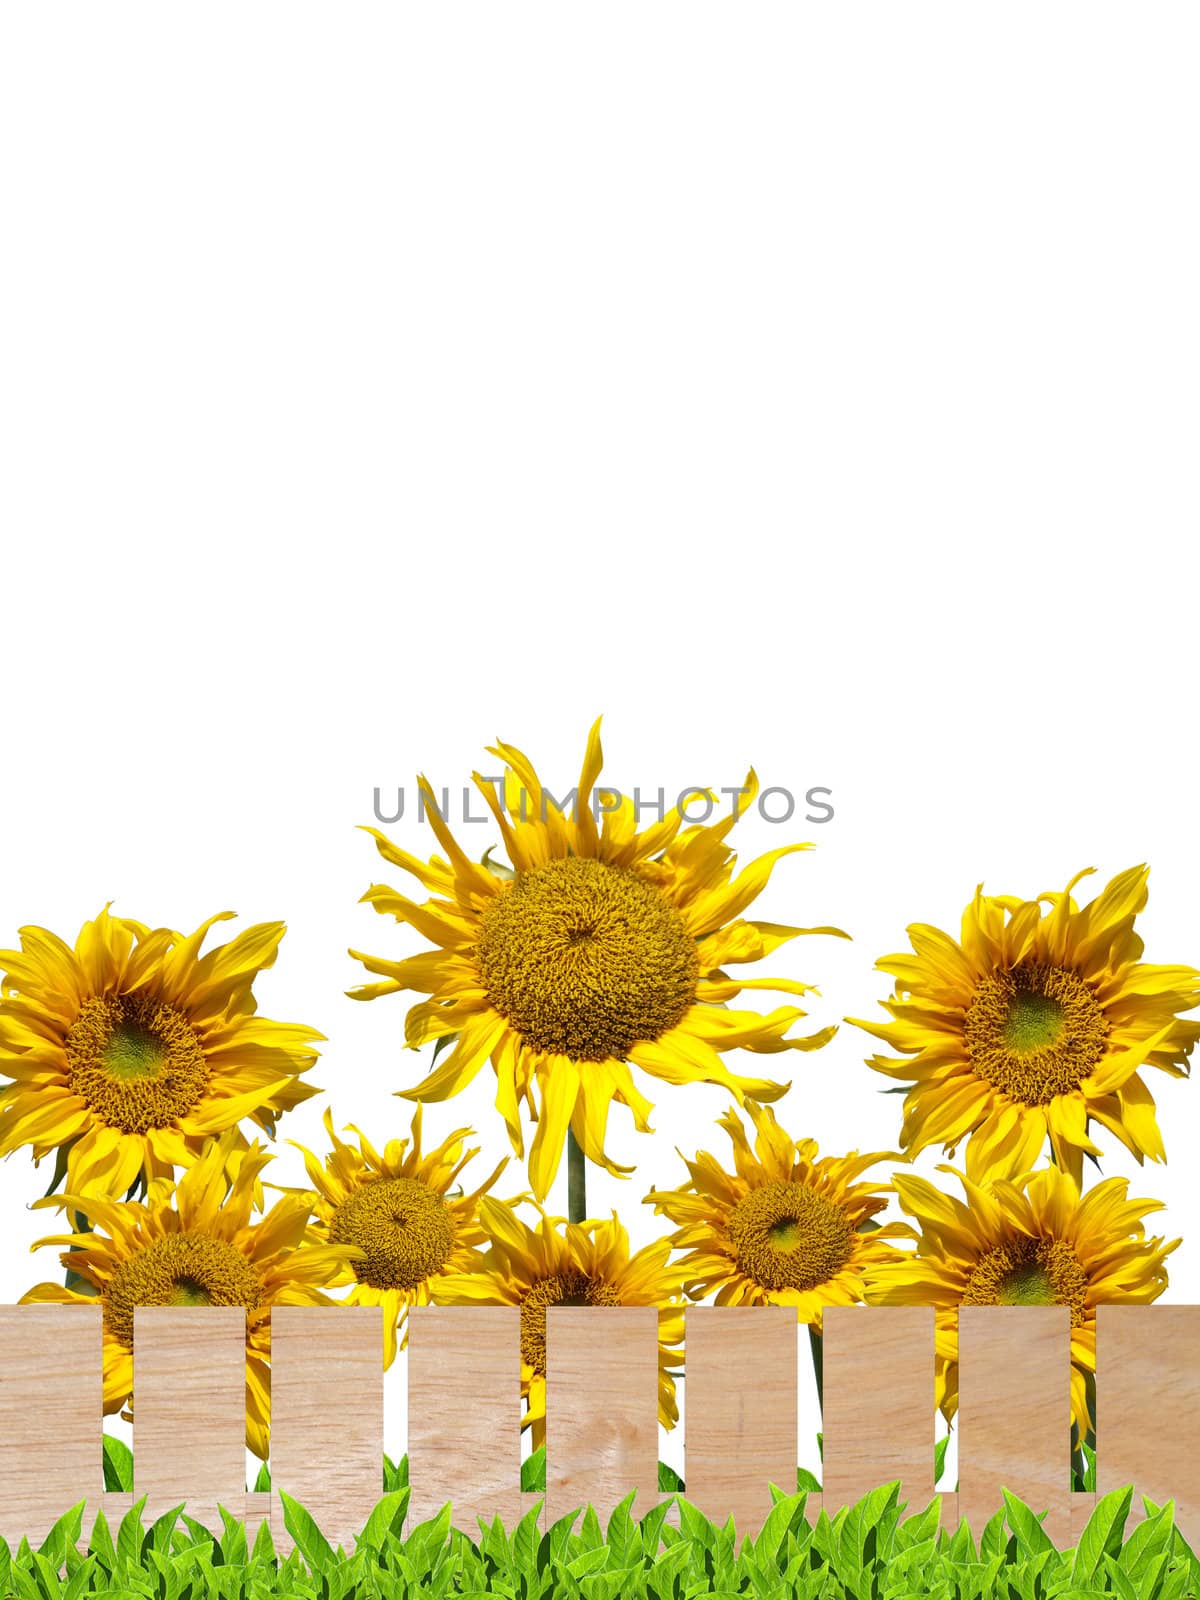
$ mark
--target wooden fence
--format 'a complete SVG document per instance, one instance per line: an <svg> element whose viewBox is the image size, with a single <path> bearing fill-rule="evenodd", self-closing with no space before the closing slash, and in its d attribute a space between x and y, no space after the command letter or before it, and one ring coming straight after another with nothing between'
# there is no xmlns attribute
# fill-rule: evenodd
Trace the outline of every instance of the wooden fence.
<svg viewBox="0 0 1200 1600"><path fill-rule="evenodd" d="M272 1493L245 1492L243 1314L238 1308L147 1308L136 1311L135 1496L147 1495L147 1518L186 1500L188 1514L219 1529L218 1502L256 1527L268 1519L279 1549L288 1550L277 1490L285 1490L309 1509L331 1541L348 1549L382 1491L383 1383L379 1308L277 1308L272 1311ZM1069 1490L1069 1314L1065 1307L964 1307L960 1313L959 1490L941 1495L944 1526L966 1516L976 1534L1001 1501L1001 1484L1046 1515L1046 1529L1061 1546L1075 1541L1096 1497ZM477 1514L515 1522L539 1497L520 1492L519 1314L515 1308L421 1308L412 1312L408 1355L410 1526L453 1501L455 1524L475 1535ZM0 1533L10 1542L39 1539L59 1514L83 1498L111 1521L136 1497L103 1490L100 1307L0 1306ZM686 1316L686 1493L706 1514L755 1532L770 1504L769 1484L794 1488L797 1462L797 1322L788 1308L693 1308ZM649 1308L554 1308L548 1313L547 1522L590 1500L603 1516L636 1487L635 1515L657 1500L657 1314ZM827 1309L825 1325L823 1497L809 1497L809 1516L851 1501L895 1478L913 1511L934 1497L933 1310L923 1307ZM1200 1469L1194 1442L1200 1423L1200 1306L1100 1307L1098 1313L1098 1492L1129 1484L1159 1502L1174 1498L1184 1536L1200 1542Z"/></svg>

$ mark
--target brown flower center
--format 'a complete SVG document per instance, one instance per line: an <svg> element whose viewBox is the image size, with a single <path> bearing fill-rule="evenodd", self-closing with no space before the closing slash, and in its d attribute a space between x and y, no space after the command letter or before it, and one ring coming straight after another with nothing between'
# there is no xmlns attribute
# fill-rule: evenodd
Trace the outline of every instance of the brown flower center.
<svg viewBox="0 0 1200 1600"><path fill-rule="evenodd" d="M618 1292L606 1282L592 1279L582 1271L575 1269L537 1280L523 1296L520 1306L520 1344L522 1360L537 1374L544 1375L546 1371L546 1310L551 1305L576 1306L616 1306L622 1303Z"/></svg>
<svg viewBox="0 0 1200 1600"><path fill-rule="evenodd" d="M824 1194L805 1183L773 1182L749 1191L733 1208L727 1227L740 1272L765 1290L811 1290L833 1278L849 1262L854 1246L854 1229L845 1212Z"/></svg>
<svg viewBox="0 0 1200 1600"><path fill-rule="evenodd" d="M368 1181L354 1191L337 1207L329 1227L332 1242L360 1246L366 1253L365 1258L351 1263L359 1282L381 1289L413 1289L443 1269L453 1252L455 1240L453 1224L445 1199L423 1182L407 1178L380 1178Z"/></svg>
<svg viewBox="0 0 1200 1600"><path fill-rule="evenodd" d="M253 1310L261 1303L262 1287L252 1263L233 1244L204 1233L183 1231L159 1238L119 1264L103 1293L105 1325L126 1347L133 1348L134 1310L139 1306L241 1305Z"/></svg>
<svg viewBox="0 0 1200 1600"><path fill-rule="evenodd" d="M571 857L519 875L491 900L483 914L477 950L479 973L490 1000L532 1048L582 1061L625 1057L636 1042L657 1039L680 1021L693 1001L698 973L697 947L679 911L657 890L634 873L590 859Z"/></svg>

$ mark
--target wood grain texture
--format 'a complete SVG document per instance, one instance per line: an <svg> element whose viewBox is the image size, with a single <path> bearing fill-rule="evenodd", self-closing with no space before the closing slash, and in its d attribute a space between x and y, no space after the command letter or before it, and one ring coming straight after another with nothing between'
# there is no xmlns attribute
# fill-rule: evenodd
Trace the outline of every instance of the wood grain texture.
<svg viewBox="0 0 1200 1600"><path fill-rule="evenodd" d="M94 1306L29 1305L0 1307L0 1499L0 1534L14 1550L22 1536L27 1536L35 1549L60 1515L83 1498L97 1499L103 1491L102 1421L102 1308Z"/></svg>
<svg viewBox="0 0 1200 1600"><path fill-rule="evenodd" d="M658 1500L658 1311L652 1307L550 1307L547 1316L547 1517L551 1523L572 1510L592 1503L604 1523L630 1490L638 1491L632 1510L634 1517L644 1516Z"/></svg>
<svg viewBox="0 0 1200 1600"><path fill-rule="evenodd" d="M292 1542L284 1527L279 1491L284 1491L310 1512L331 1544L353 1552L356 1537L382 1494L383 1421L382 1309L375 1306L296 1307L276 1306L271 1311L271 1410L272 1534L281 1555L291 1551Z"/></svg>
<svg viewBox="0 0 1200 1600"><path fill-rule="evenodd" d="M977 1541L988 1519L1004 1506L1002 1487L1022 1500L1036 1513L1047 1512L1043 1526L1060 1549L1070 1546L1072 1507L1070 1445L1070 1309L1065 1306L964 1306L959 1311L958 1515L967 1521Z"/></svg>
<svg viewBox="0 0 1200 1600"><path fill-rule="evenodd" d="M927 1506L934 1495L934 1313L932 1307L830 1307L823 1311L823 1505L830 1515L882 1484L900 1479L900 1499L913 1513Z"/></svg>
<svg viewBox="0 0 1200 1600"><path fill-rule="evenodd" d="M478 1538L477 1517L499 1517L511 1528L526 1508L520 1489L520 1394L519 1309L503 1306L414 1307L410 1312L408 1356L409 1528L434 1516L450 1500L454 1526Z"/></svg>
<svg viewBox="0 0 1200 1600"><path fill-rule="evenodd" d="M1197 1435L1200 1430L1200 1306L1130 1306L1100 1305L1097 1309L1096 1443L1097 1447L1097 1488L1100 1495L1132 1483L1135 1489L1130 1524L1143 1518L1142 1494L1159 1504L1174 1498L1176 1523L1192 1548L1200 1548L1200 1465L1197 1460Z"/></svg>
<svg viewBox="0 0 1200 1600"><path fill-rule="evenodd" d="M245 1308L209 1306L181 1308L149 1306L135 1309L133 1441L135 1498L149 1496L142 1517L148 1523L183 1501L188 1515L211 1528L220 1528L219 1504L241 1515L246 1490L245 1423L246 1419Z"/></svg>
<svg viewBox="0 0 1200 1600"><path fill-rule="evenodd" d="M686 1498L719 1523L733 1515L739 1534L757 1534L771 1507L770 1484L794 1493L797 1473L797 1320L794 1308L772 1306L727 1308L691 1307L686 1311Z"/></svg>

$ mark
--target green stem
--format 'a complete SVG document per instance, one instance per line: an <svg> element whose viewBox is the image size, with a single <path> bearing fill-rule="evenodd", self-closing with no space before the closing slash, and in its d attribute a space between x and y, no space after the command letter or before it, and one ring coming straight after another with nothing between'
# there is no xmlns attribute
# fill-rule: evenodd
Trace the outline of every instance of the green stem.
<svg viewBox="0 0 1200 1600"><path fill-rule="evenodd" d="M815 1330L811 1322L808 1326L808 1333L819 1407L823 1421L823 1358L822 1335Z"/></svg>
<svg viewBox="0 0 1200 1600"><path fill-rule="evenodd" d="M584 1153L572 1130L568 1128L567 1141L568 1188L568 1220L572 1223L582 1222L586 1216L586 1174Z"/></svg>

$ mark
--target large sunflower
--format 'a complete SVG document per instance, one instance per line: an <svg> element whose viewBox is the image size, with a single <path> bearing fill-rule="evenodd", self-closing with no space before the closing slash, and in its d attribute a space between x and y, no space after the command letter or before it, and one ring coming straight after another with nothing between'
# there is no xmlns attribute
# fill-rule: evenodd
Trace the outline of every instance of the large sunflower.
<svg viewBox="0 0 1200 1600"><path fill-rule="evenodd" d="M323 1160L295 1141L288 1141L302 1152L309 1177L318 1197L306 1239L319 1247L332 1243L360 1246L363 1256L347 1263L333 1284L354 1283L343 1303L383 1306L385 1366L391 1366L398 1349L398 1328L411 1304L428 1305L432 1289L444 1273L466 1270L486 1236L478 1218L478 1202L498 1178L509 1160L505 1157L475 1191L450 1194L451 1186L478 1149L462 1149L471 1129L456 1129L433 1151L421 1154L422 1106L415 1107L410 1140L390 1140L381 1155L353 1124L345 1130L359 1135L358 1149L337 1137L328 1108L323 1120L332 1148Z"/></svg>
<svg viewBox="0 0 1200 1600"><path fill-rule="evenodd" d="M907 1058L874 1057L868 1064L891 1077L916 1080L905 1097L902 1144L913 1153L938 1142L950 1153L967 1134L966 1171L977 1180L994 1171L1022 1172L1036 1165L1048 1134L1055 1160L1081 1184L1083 1154L1101 1154L1089 1135L1090 1120L1110 1129L1137 1158L1166 1159L1151 1096L1138 1070L1149 1065L1181 1078L1200 1028L1178 1016L1200 1002L1200 973L1189 967L1146 964L1133 922L1147 900L1146 866L1123 872L1081 910L1070 895L1079 875L1060 893L1047 893L1030 902L978 893L962 915L961 943L929 925L908 928L914 954L891 955L876 964L896 979L895 998L884 1002L892 1023L856 1022Z"/></svg>
<svg viewBox="0 0 1200 1600"><path fill-rule="evenodd" d="M949 1421L958 1407L957 1308L961 1305L1069 1305L1072 1418L1084 1436L1093 1425L1086 1389L1095 1371L1095 1307L1101 1303L1138 1304L1153 1302L1168 1285L1164 1259L1180 1242L1144 1238L1143 1215L1163 1208L1161 1202L1127 1199L1127 1178L1107 1178L1082 1195L1070 1174L1055 1167L981 1185L945 1166L963 1182L966 1204L914 1174L896 1173L893 1180L904 1210L919 1223L916 1251L873 1269L867 1287L867 1299L874 1304L914 1304L935 1306L937 1403Z"/></svg>
<svg viewBox="0 0 1200 1600"><path fill-rule="evenodd" d="M93 1287L90 1294L45 1281L23 1295L20 1303L95 1304L98 1295L103 1307L103 1410L132 1417L134 1311L139 1306L243 1305L246 1309L247 1446L261 1458L267 1457L269 1436L269 1334L271 1305L333 1305L321 1289L357 1251L345 1245L298 1249L309 1220L312 1194L281 1197L261 1219L252 1217L255 1182L271 1155L255 1143L239 1154L235 1129L210 1142L176 1185L169 1177L152 1180L144 1203L68 1193L34 1202L35 1206L68 1206L87 1217L95 1230L45 1237L33 1246L66 1245L61 1263Z"/></svg>
<svg viewBox="0 0 1200 1600"><path fill-rule="evenodd" d="M272 1136L277 1115L320 1091L297 1079L316 1060L313 1044L324 1036L309 1027L258 1017L252 987L256 974L274 963L284 924L258 924L201 956L200 948L211 925L234 915L221 912L188 936L109 915L107 908L81 929L74 949L43 928L23 927L21 950L0 952L0 1073L14 1080L0 1091L0 1156L28 1143L37 1161L57 1146L68 1189L76 1193L117 1194L190 1163L205 1139L250 1118Z"/></svg>
<svg viewBox="0 0 1200 1600"><path fill-rule="evenodd" d="M528 1402L522 1426L532 1426L534 1447L545 1441L546 1311L549 1306L659 1306L659 1420L669 1429L679 1420L671 1368L681 1363L684 1326L681 1270L668 1262L670 1243L656 1240L631 1256L628 1234L614 1212L612 1220L570 1223L543 1214L535 1230L518 1219L510 1207L485 1196L480 1203L480 1215L489 1245L485 1252L475 1252L471 1271L444 1276L434 1286L434 1302L443 1305L507 1305L520 1307L521 1392Z"/></svg>
<svg viewBox="0 0 1200 1600"><path fill-rule="evenodd" d="M648 1131L651 1106L634 1085L629 1062L668 1083L707 1082L722 1085L737 1099L775 1100L789 1086L729 1072L720 1053L736 1048L765 1053L820 1047L836 1029L799 1037L784 1037L804 1011L788 1005L765 1014L727 1006L745 988L804 994L809 986L782 978L732 978L724 968L758 960L801 932L839 932L746 920L740 915L763 889L778 858L809 846L792 844L755 859L734 878L735 853L724 843L737 814L711 825L685 825L678 811L638 833L634 801L605 790L595 791L605 808L598 826L592 800L602 757L598 720L591 730L578 786L560 805L544 791L527 757L503 743L491 751L506 764L501 796L477 773L473 776L496 821L512 867L469 861L439 813L429 784L419 779L431 824L449 859L422 863L371 828L383 858L411 873L434 897L418 904L388 886L374 885L363 897L379 911L411 925L438 948L397 962L350 952L384 980L350 991L359 1000L407 989L431 995L407 1013L407 1042L411 1047L456 1036L455 1049L406 1097L421 1101L443 1100L466 1086L490 1057L498 1077L497 1102L517 1155L525 1156L519 1108L524 1101L537 1124L528 1161L532 1190L543 1199L556 1175L568 1126L590 1160L626 1176L603 1150L609 1106L614 1099L629 1107L638 1131ZM753 799L758 783L751 771L744 792Z"/></svg>
<svg viewBox="0 0 1200 1600"><path fill-rule="evenodd" d="M686 1292L696 1300L715 1294L716 1305L795 1305L799 1319L820 1331L823 1305L860 1303L865 1272L899 1255L886 1241L911 1233L904 1223L862 1228L889 1204L890 1184L879 1187L853 1181L869 1167L893 1152L818 1158L815 1140L794 1141L780 1128L769 1106L748 1105L757 1132L753 1151L741 1121L732 1110L717 1120L732 1140L735 1171L731 1173L706 1151L687 1162L691 1183L675 1191L652 1189L645 1202L680 1225L670 1242L685 1253L679 1264L687 1275Z"/></svg>

